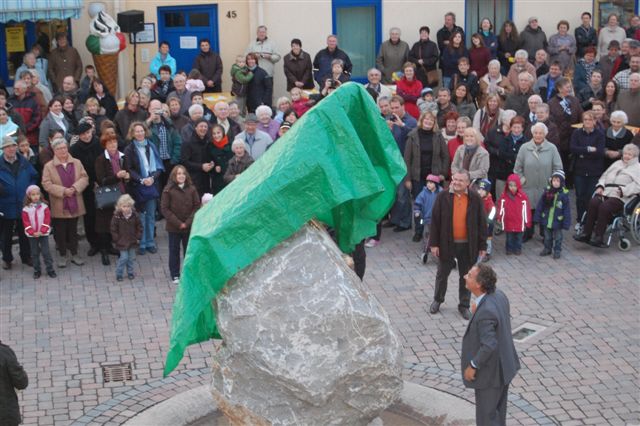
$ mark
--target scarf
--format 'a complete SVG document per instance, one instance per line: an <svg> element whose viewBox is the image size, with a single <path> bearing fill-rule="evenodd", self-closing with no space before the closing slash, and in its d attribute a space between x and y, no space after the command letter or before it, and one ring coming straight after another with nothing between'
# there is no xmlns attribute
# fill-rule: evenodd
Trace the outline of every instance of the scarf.
<svg viewBox="0 0 640 426"><path fill-rule="evenodd" d="M614 127L609 127L606 131L606 137L608 138L615 139L619 137L622 138L626 135L626 129L623 125L616 133L613 128Z"/></svg>
<svg viewBox="0 0 640 426"><path fill-rule="evenodd" d="M157 169L157 161L154 150L149 147L149 158L146 154L146 150L149 144L146 138L142 142L135 140L133 140L134 145L140 161L140 175L144 178L149 177L151 173L155 172Z"/></svg>
<svg viewBox="0 0 640 426"><path fill-rule="evenodd" d="M61 182L64 188L70 188L75 182L75 166L73 162L69 162L65 168L63 164L56 165L57 172L61 180ZM75 214L78 210L78 206L77 193L70 197L63 197L63 210L68 211L71 215Z"/></svg>
<svg viewBox="0 0 640 426"><path fill-rule="evenodd" d="M571 114L572 116L572 112L568 98L562 98L560 102L560 106L562 107L565 114L570 116Z"/></svg>
<svg viewBox="0 0 640 426"><path fill-rule="evenodd" d="M481 117L480 130L482 135L486 137L488 133L496 124L499 117L499 110L492 114L485 108L482 110Z"/></svg>
<svg viewBox="0 0 640 426"><path fill-rule="evenodd" d="M463 169L469 171L470 164L474 155L477 152L478 146L470 147L466 145L465 144L464 149L463 163L462 165Z"/></svg>
<svg viewBox="0 0 640 426"><path fill-rule="evenodd" d="M579 64L585 69L586 75L586 81L590 81L591 76L592 72L596 67L596 62L594 61L590 63L587 63L583 58L578 61Z"/></svg>
<svg viewBox="0 0 640 426"><path fill-rule="evenodd" d="M212 141L213 145L217 148L219 149L223 149L224 147L228 145L228 137L225 135L220 141L216 141L214 138Z"/></svg>
<svg viewBox="0 0 640 426"><path fill-rule="evenodd" d="M50 112L51 117L52 117L57 125L63 130L66 135L67 132L67 127L64 121L65 117L66 116L62 113L56 114L52 112Z"/></svg>
<svg viewBox="0 0 640 426"><path fill-rule="evenodd" d="M120 163L120 154L118 151L113 155L107 151L106 152L109 158L111 166L114 176L121 170ZM126 190L122 181L121 179L119 182L119 187L122 193L126 193Z"/></svg>

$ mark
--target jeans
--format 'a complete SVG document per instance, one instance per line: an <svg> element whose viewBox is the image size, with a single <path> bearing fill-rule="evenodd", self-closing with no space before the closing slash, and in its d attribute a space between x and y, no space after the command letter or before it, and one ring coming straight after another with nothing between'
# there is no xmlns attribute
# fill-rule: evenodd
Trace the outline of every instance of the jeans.
<svg viewBox="0 0 640 426"><path fill-rule="evenodd" d="M506 232L506 253L520 253L522 249L523 232Z"/></svg>
<svg viewBox="0 0 640 426"><path fill-rule="evenodd" d="M452 79L451 77L447 77L443 76L442 79L442 87L448 89L450 88L451 79Z"/></svg>
<svg viewBox="0 0 640 426"><path fill-rule="evenodd" d="M180 276L180 245L182 245L183 250L183 258L186 253L189 233L182 233L168 232L169 240L169 266L170 274L171 278L175 278Z"/></svg>
<svg viewBox="0 0 640 426"><path fill-rule="evenodd" d="M2 243L2 260L8 263L13 262L12 245L12 241L15 230L17 229L19 245L19 253L22 261L25 262L30 259L31 255L30 250L30 244L24 232L23 223L21 217L17 219L6 219L0 217L0 240Z"/></svg>
<svg viewBox="0 0 640 426"><path fill-rule="evenodd" d="M34 271L39 273L41 272L40 255L41 253L42 255L47 272L51 272L54 271L53 264L53 260L49 249L48 236L41 236L39 237L30 237L29 241Z"/></svg>
<svg viewBox="0 0 640 426"><path fill-rule="evenodd" d="M581 176L575 175L574 178L576 202L577 218L578 221L582 220L583 215L586 211L594 191L599 178L598 176Z"/></svg>
<svg viewBox="0 0 640 426"><path fill-rule="evenodd" d="M544 243L545 251L550 252L552 251L557 254L560 254L562 250L563 230L559 229L554 230L549 228L544 228Z"/></svg>
<svg viewBox="0 0 640 426"><path fill-rule="evenodd" d="M443 259L441 255L439 259L436 276L434 300L440 303L444 303L448 282L448 278L455 265L454 258L458 260L459 288L459 302L458 307L468 309L470 305L470 292L466 287L466 282L464 277L472 266L469 251L469 245L466 243L454 243L454 248L455 254L453 258Z"/></svg>
<svg viewBox="0 0 640 426"><path fill-rule="evenodd" d="M143 232L140 244L140 249L147 249L155 247L154 235L155 225L155 217L157 200L153 199L146 202L140 214L140 218L142 223Z"/></svg>
<svg viewBox="0 0 640 426"><path fill-rule="evenodd" d="M117 262L116 267L116 277L122 277L123 275L125 264L126 266L128 274L133 274L133 263L135 260L135 247L132 247L126 250L120 250L120 255Z"/></svg>

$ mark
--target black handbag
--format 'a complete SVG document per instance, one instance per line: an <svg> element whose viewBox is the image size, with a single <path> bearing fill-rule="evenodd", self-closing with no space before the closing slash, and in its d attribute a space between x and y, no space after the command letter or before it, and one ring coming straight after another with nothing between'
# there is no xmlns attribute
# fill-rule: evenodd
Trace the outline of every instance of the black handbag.
<svg viewBox="0 0 640 426"><path fill-rule="evenodd" d="M116 185L100 186L95 188L95 203L97 209L105 209L114 207L118 200L123 194L120 187L120 184L114 184Z"/></svg>

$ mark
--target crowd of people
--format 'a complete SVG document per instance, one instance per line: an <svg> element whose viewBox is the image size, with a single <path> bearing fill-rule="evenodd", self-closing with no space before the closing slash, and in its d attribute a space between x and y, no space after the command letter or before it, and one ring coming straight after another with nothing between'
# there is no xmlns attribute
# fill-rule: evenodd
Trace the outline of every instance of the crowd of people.
<svg viewBox="0 0 640 426"><path fill-rule="evenodd" d="M39 257L43 257L47 274L55 276L54 263L47 246L47 235L54 235L58 268L85 263L78 250L78 220L82 218L90 256L100 254L103 264L110 265L109 255L119 255L116 278L133 277L133 256L156 253L155 230L157 220L165 219L169 238L171 279L179 282L181 249L184 253L194 212L249 167L309 109L351 78L352 62L334 34L327 37L326 46L313 57L302 49L302 40L293 38L290 53L282 54L261 25L254 38L230 69L231 87L222 87L223 61L204 38L190 70L178 70L168 43L163 41L138 89L127 92L122 110L92 65L84 66L65 34L56 34L57 47L46 56L37 44L24 57L24 63L17 71L11 96L0 88L0 136L3 152L0 161L0 231L4 269L12 268L12 236L18 235L21 262L34 266L34 278L41 275ZM408 172L389 215L365 245L372 248L379 243L382 225L399 232L415 228L414 241L423 241L422 261L438 249L431 236L439 197L458 192L447 182L469 178L461 193L480 193L484 229L473 231L485 240L466 255L467 264L491 259L493 229L505 232L507 254L520 255L523 243L533 236L533 223L538 223L546 244L541 254L560 258L562 231L571 225L568 188L574 188L578 219L585 215L587 225L577 239L602 247L605 222L622 209L622 202L640 192L640 174L637 163L639 139L627 126L640 127L640 19L635 15L625 31L614 14L599 31L591 26L591 15L587 11L572 36L567 20L557 22L557 32L548 38L534 16L520 33L512 21L505 21L497 32L489 18L482 19L467 48L463 29L456 25L454 13L448 13L433 42L429 26L419 28L419 38L410 48L397 28L392 28L363 84L376 102L406 162ZM281 59L289 95L273 100L274 72ZM205 103L205 93L229 90L234 100L216 102L211 109ZM445 279L452 267L447 261L439 273Z"/></svg>

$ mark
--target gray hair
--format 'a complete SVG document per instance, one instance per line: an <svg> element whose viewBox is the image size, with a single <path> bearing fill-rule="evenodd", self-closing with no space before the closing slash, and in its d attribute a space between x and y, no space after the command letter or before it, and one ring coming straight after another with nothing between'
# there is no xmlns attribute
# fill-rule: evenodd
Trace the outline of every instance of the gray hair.
<svg viewBox="0 0 640 426"><path fill-rule="evenodd" d="M276 106L279 107L283 103L287 103L291 104L291 100L286 96L282 96L277 99Z"/></svg>
<svg viewBox="0 0 640 426"><path fill-rule="evenodd" d="M542 98L538 95L534 94L529 97L527 101L530 102L535 102L542 103Z"/></svg>
<svg viewBox="0 0 640 426"><path fill-rule="evenodd" d="M344 61L340 59L333 59L331 63L331 67L333 67L335 65L339 65L344 68Z"/></svg>
<svg viewBox="0 0 640 426"><path fill-rule="evenodd" d="M54 151L56 147L62 144L65 144L66 146L67 142L66 139L59 137L57 138L56 138L52 141L51 142L51 147Z"/></svg>
<svg viewBox="0 0 640 426"><path fill-rule="evenodd" d="M528 55L529 56L527 51L523 49L520 49L515 52L515 58L521 57L525 59L528 59Z"/></svg>
<svg viewBox="0 0 640 426"><path fill-rule="evenodd" d="M472 121L466 116L462 116L458 118L456 122L458 124L462 122L466 124L468 128L472 126Z"/></svg>
<svg viewBox="0 0 640 426"><path fill-rule="evenodd" d="M617 119L622 120L625 125L628 123L628 118L627 113L621 110L615 110L617 111L613 111L610 116L610 119Z"/></svg>
<svg viewBox="0 0 640 426"><path fill-rule="evenodd" d="M198 104L194 104L189 107L188 112L190 117L197 111L204 113L204 110L202 106Z"/></svg>
<svg viewBox="0 0 640 426"><path fill-rule="evenodd" d="M236 138L232 143L232 150L235 146L242 145L244 148L245 146L245 142L240 138Z"/></svg>
<svg viewBox="0 0 640 426"><path fill-rule="evenodd" d="M391 99L387 96L380 96L377 100L377 104L380 105L380 103L386 101L386 102L390 102Z"/></svg>
<svg viewBox="0 0 640 426"><path fill-rule="evenodd" d="M547 127L544 123L538 122L531 127L531 133L533 134L534 131L538 129L541 129L543 132L545 137L546 137L549 131Z"/></svg>
<svg viewBox="0 0 640 426"><path fill-rule="evenodd" d="M640 153L640 147L632 143L627 143L623 148L623 153L626 152L630 152L635 158L639 157Z"/></svg>
<svg viewBox="0 0 640 426"><path fill-rule="evenodd" d="M390 35L393 31L398 32L400 35L401 33L401 32L400 28L396 27L391 27L389 30Z"/></svg>
<svg viewBox="0 0 640 426"><path fill-rule="evenodd" d="M529 72L525 71L522 72L518 74L518 78L519 80L522 76L526 76L527 80L532 83L534 82L534 78Z"/></svg>
<svg viewBox="0 0 640 426"><path fill-rule="evenodd" d="M516 116L517 116L517 112L514 110L508 109L503 111L500 117L500 121L502 125L510 125L511 120Z"/></svg>
<svg viewBox="0 0 640 426"><path fill-rule="evenodd" d="M145 96L149 98L151 97L151 93L149 89L147 88L141 88L138 90L138 94L141 95Z"/></svg>
<svg viewBox="0 0 640 426"><path fill-rule="evenodd" d="M548 115L550 111L549 106L549 105L545 103L540 103L536 108L536 112L539 108L540 109L544 110Z"/></svg>
<svg viewBox="0 0 640 426"><path fill-rule="evenodd" d="M488 63L488 67L495 66L496 66L500 67L501 65L498 59L493 59Z"/></svg>
<svg viewBox="0 0 640 426"><path fill-rule="evenodd" d="M260 117L262 115L267 113L270 118L273 114L273 112L272 110L269 106L265 105L261 105L257 107L255 111L256 116Z"/></svg>
<svg viewBox="0 0 640 426"><path fill-rule="evenodd" d="M367 76L372 72L376 72L381 75L382 74L380 70L374 67L372 68L370 68L367 72Z"/></svg>

